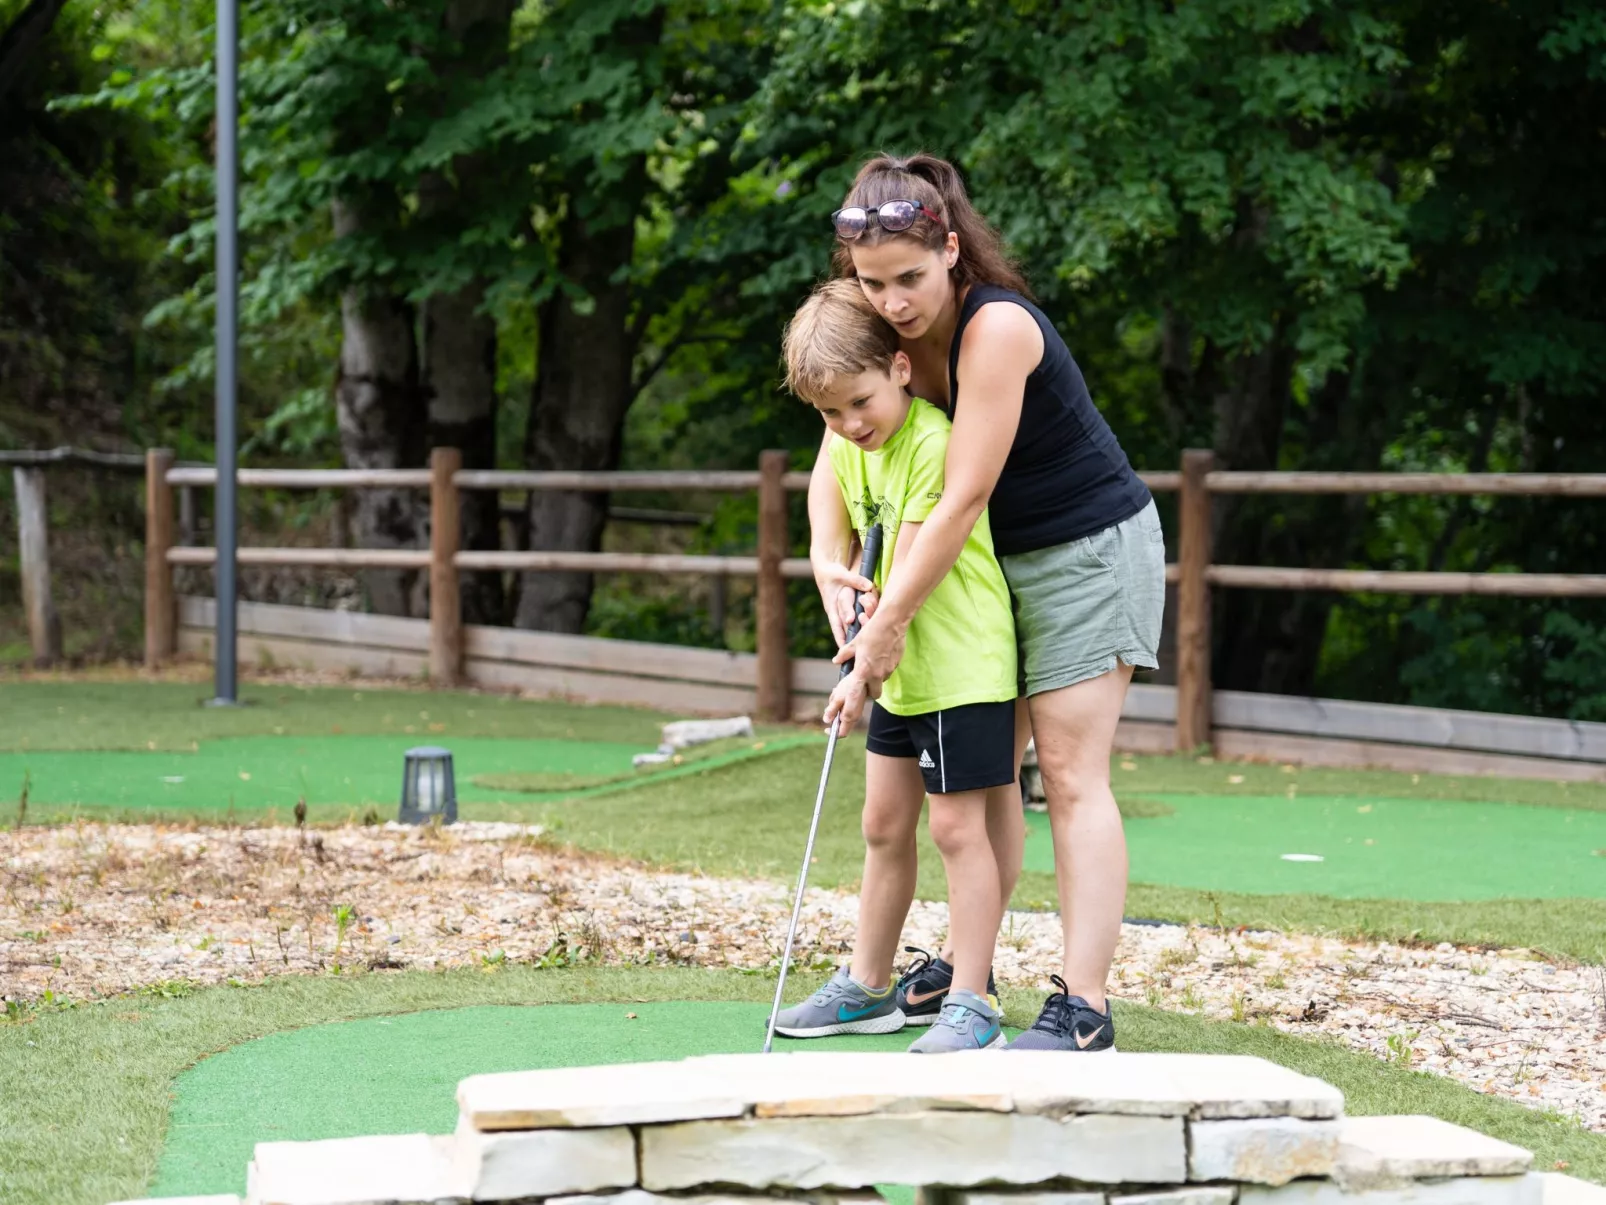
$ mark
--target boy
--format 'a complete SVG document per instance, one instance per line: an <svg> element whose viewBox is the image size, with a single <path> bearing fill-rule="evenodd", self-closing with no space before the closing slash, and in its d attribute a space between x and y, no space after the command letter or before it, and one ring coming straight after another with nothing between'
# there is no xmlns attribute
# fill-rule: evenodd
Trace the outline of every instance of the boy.
<svg viewBox="0 0 1606 1205"><path fill-rule="evenodd" d="M987 826L989 808L1020 811L1015 750L1016 647L1008 592L983 515L955 566L908 625L904 658L870 711L863 824L867 847L853 960L808 1001L781 1012L775 1032L794 1037L895 1032L908 1022L891 979L896 944L913 897L916 875L915 834L924 795L930 794L930 832L942 855L949 887L953 980L929 1030L909 1048L924 1054L1004 1045L1000 1013L989 996L991 960L1008 887ZM818 410L834 436L828 452L854 529L862 540L872 523L883 526L884 550L873 580L880 590L906 555L941 493L950 424L941 411L905 391L912 370L894 329L874 312L853 280L836 280L817 289L790 322L784 339L788 387ZM812 548L815 564L844 563L848 548Z"/></svg>

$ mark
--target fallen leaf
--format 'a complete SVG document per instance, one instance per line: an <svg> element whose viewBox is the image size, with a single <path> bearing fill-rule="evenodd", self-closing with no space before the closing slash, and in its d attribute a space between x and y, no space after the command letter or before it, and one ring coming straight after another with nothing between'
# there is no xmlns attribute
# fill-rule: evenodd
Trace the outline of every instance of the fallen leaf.
<svg viewBox="0 0 1606 1205"><path fill-rule="evenodd" d="M633 1020L638 1018L638 1014L631 1012L626 1014L626 1019L630 1019Z"/></svg>
<svg viewBox="0 0 1606 1205"><path fill-rule="evenodd" d="M1369 804L1358 806L1357 813L1364 814L1370 813L1373 809L1373 805Z"/></svg>
<svg viewBox="0 0 1606 1205"><path fill-rule="evenodd" d="M1245 780L1245 776L1240 774L1235 774L1228 777L1227 782L1234 785L1243 783Z"/></svg>
<svg viewBox="0 0 1606 1205"><path fill-rule="evenodd" d="M249 781L251 777L250 772L241 771L239 774L239 778L243 781Z"/></svg>

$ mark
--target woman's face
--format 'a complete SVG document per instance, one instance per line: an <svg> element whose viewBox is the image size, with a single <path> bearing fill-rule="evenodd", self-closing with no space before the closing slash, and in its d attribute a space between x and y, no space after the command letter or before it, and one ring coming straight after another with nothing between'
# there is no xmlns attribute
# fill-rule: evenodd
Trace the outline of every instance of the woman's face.
<svg viewBox="0 0 1606 1205"><path fill-rule="evenodd" d="M932 250L908 238L891 238L872 246L852 246L850 253L861 288L875 309L894 326L903 340L916 340L926 333L954 296L950 273L958 257L958 236L950 231L944 246Z"/></svg>

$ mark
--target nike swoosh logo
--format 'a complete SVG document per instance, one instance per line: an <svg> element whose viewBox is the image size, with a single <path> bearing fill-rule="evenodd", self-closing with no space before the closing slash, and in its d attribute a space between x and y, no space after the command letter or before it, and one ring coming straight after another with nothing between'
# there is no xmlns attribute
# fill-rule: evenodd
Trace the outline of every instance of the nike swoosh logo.
<svg viewBox="0 0 1606 1205"><path fill-rule="evenodd" d="M1073 1030L1073 1035L1077 1044L1080 1049L1086 1049L1091 1043L1097 1039L1101 1031L1101 1028L1095 1028L1085 1035L1079 1030Z"/></svg>
<svg viewBox="0 0 1606 1205"><path fill-rule="evenodd" d="M944 988L922 993L910 992L906 993L906 1001L912 1006L918 1006L940 996L946 995L949 989Z"/></svg>
<svg viewBox="0 0 1606 1205"><path fill-rule="evenodd" d="M877 1002L865 1008L857 1010L851 1010L845 1005L839 1006L838 1018L840 1022L850 1022L864 1017L881 1007L881 1002Z"/></svg>

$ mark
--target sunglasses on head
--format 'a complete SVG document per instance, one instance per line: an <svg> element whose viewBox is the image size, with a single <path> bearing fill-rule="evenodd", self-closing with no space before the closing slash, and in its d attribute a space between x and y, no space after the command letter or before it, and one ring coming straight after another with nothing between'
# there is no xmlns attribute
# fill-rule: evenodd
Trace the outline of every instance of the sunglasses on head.
<svg viewBox="0 0 1606 1205"><path fill-rule="evenodd" d="M923 215L934 222L940 222L938 215L919 202L905 199L893 199L874 207L852 206L842 208L832 213L832 220L837 236L846 241L851 241L860 237L874 224L889 233L898 233L910 229L918 217Z"/></svg>

